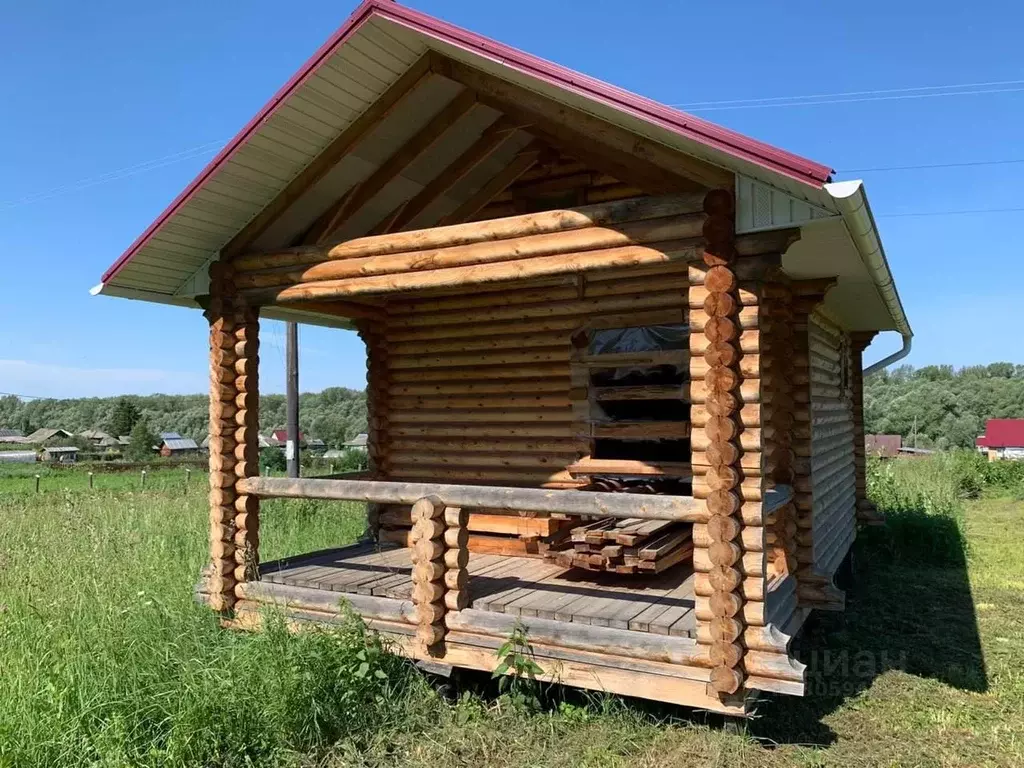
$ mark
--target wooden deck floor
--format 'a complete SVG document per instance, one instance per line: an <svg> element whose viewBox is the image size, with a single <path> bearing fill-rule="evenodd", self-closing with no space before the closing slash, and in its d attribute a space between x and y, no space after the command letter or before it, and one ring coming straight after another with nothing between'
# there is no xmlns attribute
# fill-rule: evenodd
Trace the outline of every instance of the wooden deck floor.
<svg viewBox="0 0 1024 768"><path fill-rule="evenodd" d="M538 559L472 554L469 563L471 607L479 610L683 637L695 637L694 599L692 571L685 564L653 576L625 576L568 569ZM411 566L408 548L359 544L348 547L313 553L264 564L261 568L263 582L407 600L411 599Z"/></svg>

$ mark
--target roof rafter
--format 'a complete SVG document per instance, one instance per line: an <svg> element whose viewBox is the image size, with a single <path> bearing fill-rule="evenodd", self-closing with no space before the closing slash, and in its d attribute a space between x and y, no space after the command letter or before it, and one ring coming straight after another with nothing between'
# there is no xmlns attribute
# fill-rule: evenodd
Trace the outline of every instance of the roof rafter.
<svg viewBox="0 0 1024 768"><path fill-rule="evenodd" d="M703 188L732 188L733 173L672 149L607 122L588 113L552 101L545 96L432 52L430 69L475 91L482 102L517 119L531 123L531 132L554 146L560 147L582 161L607 171L621 180L645 188L654 193L697 190Z"/></svg>
<svg viewBox="0 0 1024 768"><path fill-rule="evenodd" d="M517 179L537 164L546 152L554 154L554 150L545 150L540 143L535 141L522 151L503 169L496 174L468 199L441 220L439 226L465 222L483 208Z"/></svg>
<svg viewBox="0 0 1024 768"><path fill-rule="evenodd" d="M520 127L514 120L503 115L482 132L480 137L464 152L443 170L417 194L408 202L386 231L402 229L427 208L507 142Z"/></svg>
<svg viewBox="0 0 1024 768"><path fill-rule="evenodd" d="M257 238L264 232L299 198L326 175L348 151L368 133L423 81L431 76L430 55L426 54L419 59L362 114L352 123L298 175L236 235L221 250L221 260L229 260L248 249Z"/></svg>
<svg viewBox="0 0 1024 768"><path fill-rule="evenodd" d="M318 243L326 242L350 217L371 200L412 163L435 144L457 121L471 110L477 102L476 94L471 89L465 89L459 93L413 136L403 144L367 178L360 183L353 194L343 198L341 211L334 218L333 227L323 232L318 239Z"/></svg>

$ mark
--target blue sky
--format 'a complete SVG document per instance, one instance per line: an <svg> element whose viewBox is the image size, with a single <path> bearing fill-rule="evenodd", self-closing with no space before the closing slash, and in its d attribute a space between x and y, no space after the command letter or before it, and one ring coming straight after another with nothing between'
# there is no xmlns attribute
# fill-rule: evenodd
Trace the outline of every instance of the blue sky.
<svg viewBox="0 0 1024 768"><path fill-rule="evenodd" d="M832 166L838 179L863 177L915 336L911 364L1024 362L1020 328L1000 320L1021 303L1023 211L936 216L902 214L1024 207L1019 191L1024 163L896 171L852 171L895 166L1024 159L1024 50L1019 37L1024 11L1012 3L884 2L695 3L594 0L518 0L515 4L456 0L411 0L420 9L665 103L680 104L996 82L962 90L988 93L920 98L923 91L830 98L805 106L713 106L694 113ZM42 1L7 5L0 28L0 147L0 256L4 287L0 305L0 392L47 396L206 391L206 323L198 312L92 296L87 291L121 252L347 16L354 1L142 3L110 0L82 3ZM338 385L361 387L365 376L362 345L351 332L303 328L302 390ZM266 391L283 391L283 326L265 323L261 383ZM899 344L877 342L867 356L880 356Z"/></svg>

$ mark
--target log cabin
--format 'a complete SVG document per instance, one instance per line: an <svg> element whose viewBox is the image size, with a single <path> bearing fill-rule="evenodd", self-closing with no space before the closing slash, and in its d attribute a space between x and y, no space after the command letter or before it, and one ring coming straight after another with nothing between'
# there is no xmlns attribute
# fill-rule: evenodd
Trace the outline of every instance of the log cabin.
<svg viewBox="0 0 1024 768"><path fill-rule="evenodd" d="M338 622L346 604L412 660L493 671L496 650L521 621L547 680L741 716L761 692L803 696L806 672L790 645L811 611L843 609L843 595L833 580L861 524L874 518L865 496L861 355L878 332L898 332L906 353L911 336L861 181L832 182L831 169L388 1L367 0L107 271L93 293L202 309L210 325L210 559L200 596L231 628L257 628L268 606L282 610L295 625ZM258 476L259 328L264 317L357 330L367 349L368 473L361 478L289 479ZM355 545L264 563L259 556L260 500L279 497L361 501L367 504L367 534Z"/></svg>

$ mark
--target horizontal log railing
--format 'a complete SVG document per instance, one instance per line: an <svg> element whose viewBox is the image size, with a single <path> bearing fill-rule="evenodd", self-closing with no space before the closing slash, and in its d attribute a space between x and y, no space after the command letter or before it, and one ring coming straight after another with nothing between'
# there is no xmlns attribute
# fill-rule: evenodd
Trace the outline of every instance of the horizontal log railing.
<svg viewBox="0 0 1024 768"><path fill-rule="evenodd" d="M469 575L469 508L530 512L542 512L611 517L658 519L700 523L708 520L704 502L685 496L652 496L617 493L424 483L338 479L302 479L251 477L239 481L243 493L264 497L362 501L383 504L411 504L409 518L413 525L408 540L411 552L413 590L411 604L385 601L395 615L386 618L417 625L415 642L425 656L444 657L447 634L461 640L464 633L499 632L506 628L494 624L510 617L495 618L486 612L470 610ZM596 632L593 637L573 625L531 620L531 631L552 630L542 637L560 647L572 648L608 645L612 653L619 652L615 640L630 639L631 633L617 630ZM697 643L653 636L640 642L644 657L667 663L708 667L712 661ZM766 491L760 507L762 520L771 520L775 512L792 498L792 488L782 486ZM260 586L241 584L237 591L242 600L260 596ZM787 681L802 688L802 669L787 670ZM637 655L637 643L631 640L622 646ZM374 617L380 609L376 604L363 606ZM769 669L769 677L780 677ZM766 656L774 664L775 656Z"/></svg>
<svg viewBox="0 0 1024 768"><path fill-rule="evenodd" d="M541 512L623 518L635 518L699 522L704 519L704 503L688 496L663 496L525 488L404 482L251 477L245 480L246 492L259 497L364 501L373 503L412 504L423 498L436 497L445 507L486 508L520 512Z"/></svg>
<svg viewBox="0 0 1024 768"><path fill-rule="evenodd" d="M306 479L252 477L244 480L245 492L263 498L303 498L411 505L424 498L434 497L447 507L478 508L516 512L539 512L624 518L640 518L697 523L706 522L707 514L703 502L690 496L644 495L603 492L429 483L320 478ZM761 504L761 516L766 518L793 498L791 486L780 485L764 492Z"/></svg>

